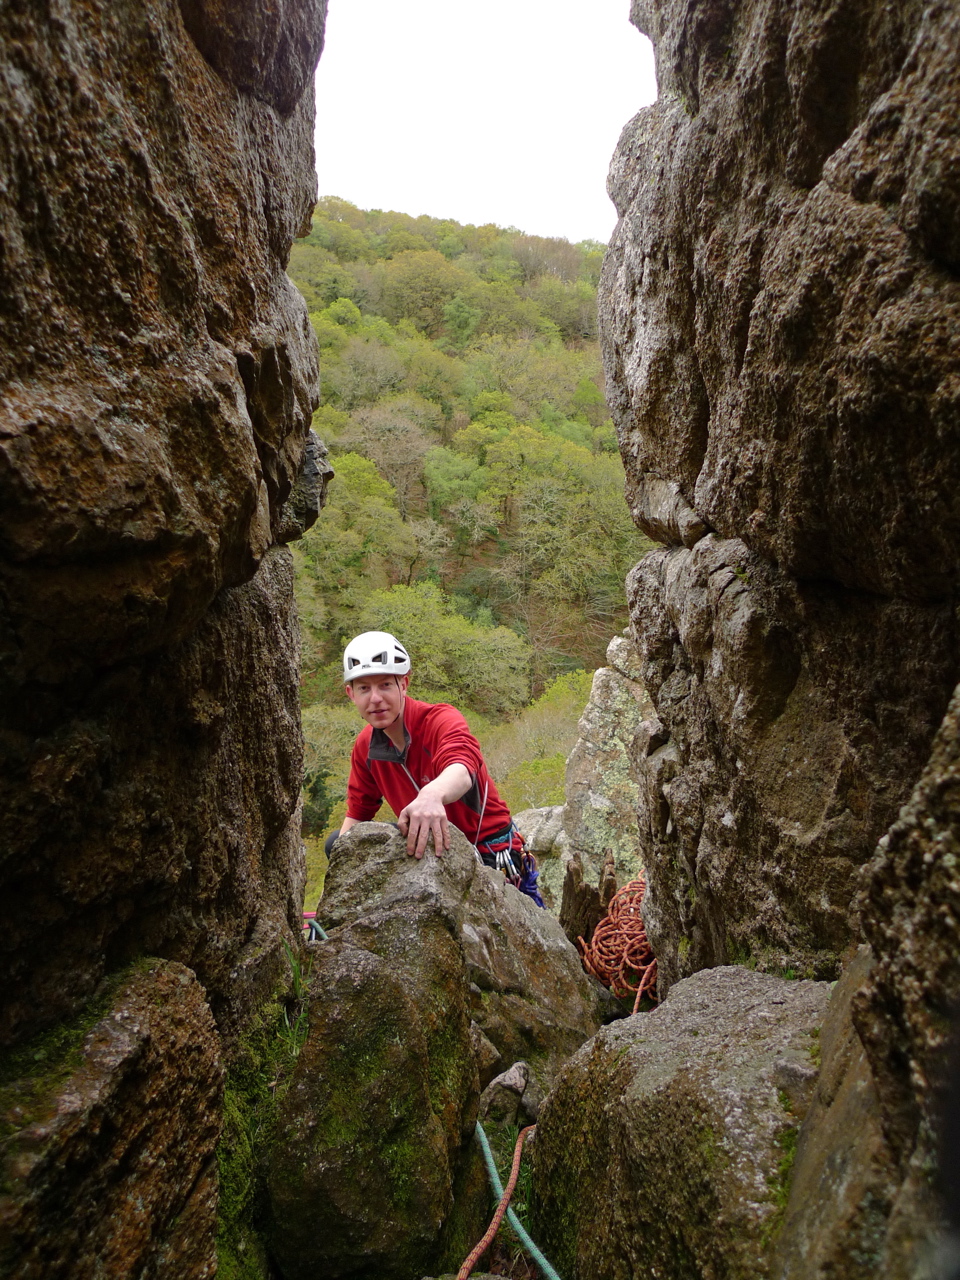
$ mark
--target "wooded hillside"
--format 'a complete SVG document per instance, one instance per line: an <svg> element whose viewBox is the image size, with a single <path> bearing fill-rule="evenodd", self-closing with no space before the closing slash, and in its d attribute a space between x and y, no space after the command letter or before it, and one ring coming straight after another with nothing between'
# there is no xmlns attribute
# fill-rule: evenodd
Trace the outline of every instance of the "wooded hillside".
<svg viewBox="0 0 960 1280"><path fill-rule="evenodd" d="M329 196L316 207L310 235L294 246L289 272L307 300L321 351L323 401L314 425L329 445L336 474L322 519L297 549L304 634L304 693L307 704L334 692L342 639L368 626L395 628L417 649L419 693L456 699L490 716L508 716L561 671L599 665L608 639L625 623L623 576L644 549L622 499L622 468L603 398L594 304L603 246L526 235L513 230L359 208Z"/></svg>

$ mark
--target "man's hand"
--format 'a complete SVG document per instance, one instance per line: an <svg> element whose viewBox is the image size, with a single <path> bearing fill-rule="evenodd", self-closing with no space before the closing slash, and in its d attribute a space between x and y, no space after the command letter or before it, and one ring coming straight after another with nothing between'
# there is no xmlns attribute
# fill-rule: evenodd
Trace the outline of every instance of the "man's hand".
<svg viewBox="0 0 960 1280"><path fill-rule="evenodd" d="M398 818L398 826L401 833L407 837L407 853L419 859L424 855L429 834L433 835L435 853L439 856L450 847L449 826L443 802L431 795L426 786L413 801L403 809Z"/></svg>
<svg viewBox="0 0 960 1280"><path fill-rule="evenodd" d="M407 839L407 854L420 860L423 856L429 836L433 835L435 852L438 857L450 847L449 825L444 806L465 794L472 784L472 776L463 764L451 764L437 778L423 787L415 799L402 810L398 817L398 828Z"/></svg>

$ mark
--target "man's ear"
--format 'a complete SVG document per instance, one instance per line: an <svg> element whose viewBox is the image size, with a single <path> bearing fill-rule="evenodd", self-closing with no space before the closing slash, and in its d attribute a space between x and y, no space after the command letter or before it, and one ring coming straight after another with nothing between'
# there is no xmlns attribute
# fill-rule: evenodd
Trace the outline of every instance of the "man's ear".
<svg viewBox="0 0 960 1280"><path fill-rule="evenodd" d="M347 682L345 685L345 691L346 695L351 702L355 702L354 694L354 690L352 682Z"/></svg>
<svg viewBox="0 0 960 1280"><path fill-rule="evenodd" d="M402 693L405 693L409 685L410 679L409 673L399 678L399 686Z"/></svg>

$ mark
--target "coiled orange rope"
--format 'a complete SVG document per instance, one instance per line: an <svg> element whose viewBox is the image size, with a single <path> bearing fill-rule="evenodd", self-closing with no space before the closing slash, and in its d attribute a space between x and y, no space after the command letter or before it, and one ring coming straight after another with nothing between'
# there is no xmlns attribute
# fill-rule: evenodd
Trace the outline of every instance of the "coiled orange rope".
<svg viewBox="0 0 960 1280"><path fill-rule="evenodd" d="M527 1135L535 1129L536 1125L530 1125L521 1130L516 1143L509 1180L487 1231L461 1266L456 1280L468 1280L476 1264L493 1241L505 1215L514 1191L519 1174L524 1143Z"/></svg>
<svg viewBox="0 0 960 1280"><path fill-rule="evenodd" d="M610 902L606 916L598 923L588 944L579 936L576 943L585 969L622 999L635 992L633 1012L637 1012L641 999L646 996L656 1001L657 962L648 941L641 914L641 905L646 889L645 877L641 876L618 890Z"/></svg>

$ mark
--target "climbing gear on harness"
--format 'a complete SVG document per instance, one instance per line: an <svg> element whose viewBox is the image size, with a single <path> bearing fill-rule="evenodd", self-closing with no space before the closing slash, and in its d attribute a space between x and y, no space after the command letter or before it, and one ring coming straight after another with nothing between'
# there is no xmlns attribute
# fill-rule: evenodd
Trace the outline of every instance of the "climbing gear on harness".
<svg viewBox="0 0 960 1280"><path fill-rule="evenodd" d="M356 636L345 648L343 660L344 681L350 682L359 677L375 675L391 675L400 676L410 673L411 662L407 651L394 636L387 632L373 631Z"/></svg>
<svg viewBox="0 0 960 1280"><path fill-rule="evenodd" d="M541 907L545 905L538 888L539 871L534 856L527 851L524 839L512 820L509 826L489 839L477 844L477 852L484 864L500 870L511 884Z"/></svg>
<svg viewBox="0 0 960 1280"><path fill-rule="evenodd" d="M521 1154L526 1136L535 1130L536 1126L529 1126L521 1131L515 1149L510 1179L506 1191L502 1185L482 1123L477 1121L475 1134L480 1144L492 1188L499 1201L498 1207L490 1226L484 1236L462 1265L457 1280L467 1280L473 1267L493 1240L505 1213L510 1224L523 1246L533 1259L547 1280L560 1280L559 1275L547 1260L521 1224L515 1212L509 1205L519 1172Z"/></svg>
<svg viewBox="0 0 960 1280"><path fill-rule="evenodd" d="M477 821L476 841L471 842L479 861L485 865L499 870L512 885L535 902L538 907L546 908L538 887L539 872L535 858L527 851L524 839L513 821L504 829L484 841L479 839L486 810L490 784L485 783ZM406 763L402 756L398 762L417 795L422 790Z"/></svg>

